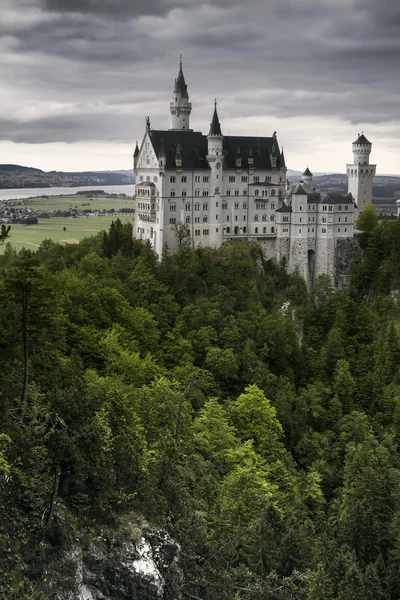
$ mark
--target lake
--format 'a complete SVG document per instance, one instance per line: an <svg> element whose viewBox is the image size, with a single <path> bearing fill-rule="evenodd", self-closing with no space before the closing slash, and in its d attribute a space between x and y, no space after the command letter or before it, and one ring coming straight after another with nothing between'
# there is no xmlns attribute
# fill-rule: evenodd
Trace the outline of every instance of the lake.
<svg viewBox="0 0 400 600"><path fill-rule="evenodd" d="M107 186L98 184L97 186L65 187L37 188L13 189L0 189L0 200L7 200L22 199L45 195L51 196L64 195L73 195L80 191L103 190L107 193L114 194L126 194L130 196L133 196L135 192L135 185L123 185Z"/></svg>

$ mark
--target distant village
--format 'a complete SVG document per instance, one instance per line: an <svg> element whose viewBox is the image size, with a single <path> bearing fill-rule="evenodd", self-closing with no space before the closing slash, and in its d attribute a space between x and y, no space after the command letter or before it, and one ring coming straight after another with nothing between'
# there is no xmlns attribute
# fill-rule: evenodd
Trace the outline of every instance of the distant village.
<svg viewBox="0 0 400 600"><path fill-rule="evenodd" d="M107 194L100 190L90 192L90 197L86 201L87 192L77 192L76 204L68 209L51 211L40 208L35 209L25 206L32 201L32 198L12 200L0 200L0 223L9 224L14 224L33 225L38 223L39 219L48 219L58 217L68 218L93 217L98 217L107 214L127 214L134 213L134 209L129 207L105 209L99 210L94 207L95 201L92 206L91 198L97 197L126 200L129 196L125 194ZM45 200L50 197L44 195L39 197Z"/></svg>

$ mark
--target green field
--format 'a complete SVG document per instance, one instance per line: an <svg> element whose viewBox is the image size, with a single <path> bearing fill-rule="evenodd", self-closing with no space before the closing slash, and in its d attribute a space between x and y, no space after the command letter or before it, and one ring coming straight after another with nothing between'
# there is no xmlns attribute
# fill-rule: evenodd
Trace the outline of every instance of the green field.
<svg viewBox="0 0 400 600"><path fill-rule="evenodd" d="M25 247L33 250L39 247L43 239L50 239L58 243L75 243L86 237L94 235L100 231L108 229L112 221L118 218L124 223L133 221L133 214L126 215L118 214L108 214L98 217L88 217L66 218L57 217L47 219L39 218L38 225L11 225L11 236L8 240L16 251ZM66 210L70 208L87 209L97 211L135 207L135 201L131 199L97 198L82 196L55 196L46 198L40 197L24 200L24 207L31 209L41 209L45 211ZM4 252L5 244L0 247L0 254Z"/></svg>
<svg viewBox="0 0 400 600"><path fill-rule="evenodd" d="M96 211L124 208L135 208L135 201L131 199L115 199L111 198L78 196L72 195L70 196L55 196L46 198L38 197L24 200L24 207L31 209L39 209L51 211L60 210L67 210L71 208L86 209L90 209ZM86 207L82 205L86 203Z"/></svg>

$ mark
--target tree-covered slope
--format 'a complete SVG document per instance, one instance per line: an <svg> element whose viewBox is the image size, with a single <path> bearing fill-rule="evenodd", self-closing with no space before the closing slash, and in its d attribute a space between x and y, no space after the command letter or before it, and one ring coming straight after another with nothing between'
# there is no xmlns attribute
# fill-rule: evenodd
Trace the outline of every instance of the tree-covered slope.
<svg viewBox="0 0 400 600"><path fill-rule="evenodd" d="M117 221L108 232L68 247L46 242L38 253L6 251L0 259L1 330L0 347L0 598L47 598L45 570L50 561L78 542L85 544L103 527L112 528L124 515L134 514L167 531L181 545L182 597L202 600L263 599L398 599L400 540L400 471L399 308L397 301L400 241L397 221L365 231L355 268L353 289L345 298L322 276L309 299L302 279L265 260L257 246L246 242L224 244L219 250L182 248L173 257L166 251L159 263L149 246L132 240L130 228Z"/></svg>

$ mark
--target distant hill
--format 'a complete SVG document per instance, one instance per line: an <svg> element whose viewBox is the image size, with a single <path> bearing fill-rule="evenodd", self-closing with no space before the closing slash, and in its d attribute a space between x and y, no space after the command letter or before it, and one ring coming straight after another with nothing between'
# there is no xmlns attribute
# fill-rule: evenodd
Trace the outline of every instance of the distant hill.
<svg viewBox="0 0 400 600"><path fill-rule="evenodd" d="M120 185L127 185L135 183L135 177L133 171L126 171L70 172L61 172L57 171L45 172L39 169L10 164L0 164L0 189L62 187L70 187Z"/></svg>

